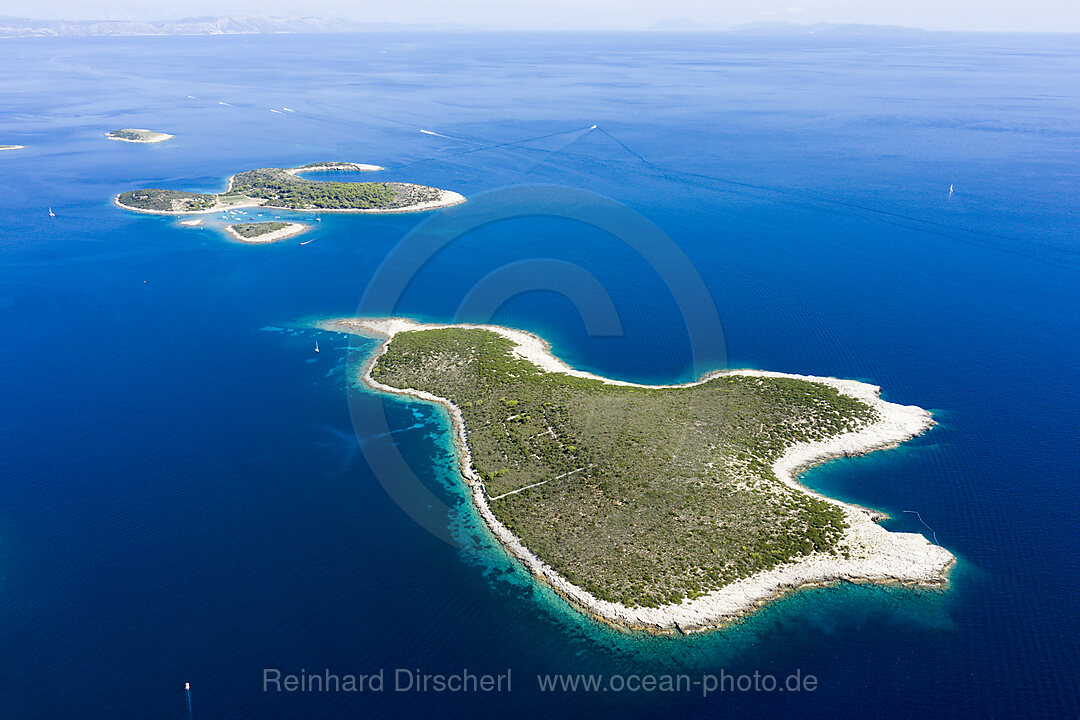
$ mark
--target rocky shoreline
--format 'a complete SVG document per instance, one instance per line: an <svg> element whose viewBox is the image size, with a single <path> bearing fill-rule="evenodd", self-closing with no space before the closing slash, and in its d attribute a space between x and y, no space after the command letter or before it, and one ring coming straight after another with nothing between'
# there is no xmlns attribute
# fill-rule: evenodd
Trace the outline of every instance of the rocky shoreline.
<svg viewBox="0 0 1080 720"><path fill-rule="evenodd" d="M225 230L228 235L239 242L247 244L261 244L270 243L294 237L303 233L310 229L310 226L300 223L287 223L285 227L258 235L251 237L246 237L237 232L232 224L225 226Z"/></svg>
<svg viewBox="0 0 1080 720"><path fill-rule="evenodd" d="M282 208L268 206L275 209L321 214L326 213L385 214L417 212L454 206L465 202L466 198L457 192L410 183L388 182L397 191L405 194L413 202L399 207L385 208ZM113 203L122 209L146 214L167 215L187 215L210 214L226 210L253 207L265 207L268 200L241 196L235 203L222 203L219 197L232 191L236 175L228 177L225 193L215 194L216 200L213 207L196 210L158 210L133 207L120 201L120 194L113 197ZM284 172L293 175L306 172L341 170L340 166L321 165L312 167L285 168ZM359 171L382 170L380 166L351 163L352 169ZM428 190L438 193L433 199L426 199Z"/></svg>
<svg viewBox="0 0 1080 720"><path fill-rule="evenodd" d="M806 469L831 458L862 454L890 447L927 431L934 423L929 412L914 406L903 406L881 400L879 387L857 381L751 370L737 370L712 373L691 384L649 386L608 379L570 368L550 352L550 347L540 336L501 326L421 324L404 318L345 319L317 323L323 329L380 338L383 342L364 367L362 381L374 390L417 398L444 406L451 415L462 474L470 488L473 504L488 527L509 552L571 604L596 619L620 628L656 634L691 633L726 627L778 597L802 588L820 587L840 581L926 587L943 587L956 560L951 553L916 533L890 532L876 524L883 514L815 493L798 482L797 475ZM561 372L614 384L642 387L685 387L730 374L770 377L790 377L827 384L877 410L878 420L864 428L823 441L793 445L772 466L777 477L791 487L823 499L843 509L848 526L844 538L850 548L849 558L817 553L743 579L697 598L655 608L633 607L602 600L565 579L533 553L492 514L483 481L473 468L463 416L458 408L445 399L426 392L389 387L372 378L371 370L397 332L451 327L478 328L496 332L517 344L513 352L548 372Z"/></svg>

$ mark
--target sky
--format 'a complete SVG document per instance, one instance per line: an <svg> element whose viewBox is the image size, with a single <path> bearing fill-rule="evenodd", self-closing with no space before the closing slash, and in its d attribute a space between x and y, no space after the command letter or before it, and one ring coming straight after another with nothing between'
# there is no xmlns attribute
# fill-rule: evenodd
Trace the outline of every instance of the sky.
<svg viewBox="0 0 1080 720"><path fill-rule="evenodd" d="M321 0L315 5L296 4L295 0L172 0L168 3L122 0L48 0L40 6L13 0L0 0L0 15L55 20L160 20L199 16L282 16L313 15L361 21L437 24L454 23L493 29L549 29L616 30L644 29L664 21L687 21L715 30L753 22L785 21L805 24L819 22L885 24L941 30L1008 31L1057 31L1080 32L1080 0L749 0L502 0L409 0L400 3L383 0Z"/></svg>

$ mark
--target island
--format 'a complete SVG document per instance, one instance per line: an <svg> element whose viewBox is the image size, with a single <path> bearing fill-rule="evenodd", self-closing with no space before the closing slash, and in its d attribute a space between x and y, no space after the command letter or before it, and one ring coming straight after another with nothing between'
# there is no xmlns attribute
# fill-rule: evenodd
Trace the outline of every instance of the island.
<svg viewBox="0 0 1080 720"><path fill-rule="evenodd" d="M222 193L199 193L153 188L120 193L113 201L122 208L139 212L161 214L180 214L207 213L243 207L261 206L302 211L368 213L388 213L411 212L448 207L466 201L463 196L455 192L417 184L397 182L324 182L298 177L300 173L332 170L365 171L381 169L377 166L352 163L319 162L294 168L265 168L246 171L229 178L226 191Z"/></svg>
<svg viewBox="0 0 1080 720"><path fill-rule="evenodd" d="M340 171L350 172L357 171L379 171L385 169L377 165L337 161L326 161L309 163L298 167L285 170L285 172L293 175L311 172Z"/></svg>
<svg viewBox="0 0 1080 720"><path fill-rule="evenodd" d="M293 237L307 231L310 226L300 223L278 222L234 223L225 227L226 232L237 241L248 243L269 243Z"/></svg>
<svg viewBox="0 0 1080 720"><path fill-rule="evenodd" d="M152 131L145 129L125 128L111 131L106 133L106 137L112 140L135 143L157 143L166 141L175 137L174 135Z"/></svg>
<svg viewBox="0 0 1080 720"><path fill-rule="evenodd" d="M0 146L0 151L16 150L26 148L22 145L4 144Z"/></svg>
<svg viewBox="0 0 1080 720"><path fill-rule="evenodd" d="M798 482L799 472L826 459L892 447L929 429L934 421L924 409L882 401L878 387L856 381L751 370L718 371L689 384L650 386L608 379L570 368L552 354L545 340L523 331L498 326L421 324L404 318L342 319L317 322L321 329L378 338L382 343L358 373L369 388L439 405L450 414L463 478L479 516L512 556L581 611L617 627L659 634L688 633L724 627L788 591L843 581L943 588L955 561L952 555L920 534L891 532L877 524L885 515L815 493Z"/></svg>

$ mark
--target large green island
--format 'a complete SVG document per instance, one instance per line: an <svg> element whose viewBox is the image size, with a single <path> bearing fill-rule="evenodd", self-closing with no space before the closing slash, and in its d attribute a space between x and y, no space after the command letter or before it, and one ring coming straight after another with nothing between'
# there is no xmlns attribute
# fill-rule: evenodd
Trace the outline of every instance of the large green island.
<svg viewBox="0 0 1080 720"><path fill-rule="evenodd" d="M571 369L553 356L540 337L496 326L439 326L394 318L333 320L318 324L325 329L383 338L380 350L363 368L360 378L370 387L443 405L453 419L463 474L478 512L505 547L534 573L579 608L612 625L658 633L719 628L788 590L843 580L929 586L945 584L953 555L917 534L888 532L876 523L883 515L813 493L797 482L798 472L825 459L888 447L925 431L933 422L926 410L881 401L877 387L853 381L749 371L719 372L684 386L646 386L614 381Z"/></svg>
<svg viewBox="0 0 1080 720"><path fill-rule="evenodd" d="M381 169L377 166L340 162L317 162L295 168L265 168L246 171L230 177L224 193L200 193L153 188L122 192L115 199L115 203L123 208L139 212L159 214L183 214L206 213L243 207L261 206L302 211L375 213L410 212L445 207L463 202L466 198L454 192L417 184L396 182L335 182L315 181L300 177L300 173L327 171L369 171Z"/></svg>

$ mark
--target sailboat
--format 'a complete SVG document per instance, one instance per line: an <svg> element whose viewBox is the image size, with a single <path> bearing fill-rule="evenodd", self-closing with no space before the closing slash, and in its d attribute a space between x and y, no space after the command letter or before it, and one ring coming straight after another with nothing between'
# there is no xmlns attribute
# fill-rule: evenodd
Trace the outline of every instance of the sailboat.
<svg viewBox="0 0 1080 720"><path fill-rule="evenodd" d="M56 217L56 215L50 205L48 213L50 217Z"/></svg>
<svg viewBox="0 0 1080 720"><path fill-rule="evenodd" d="M950 184L949 195L951 196L954 192L954 184Z"/></svg>

